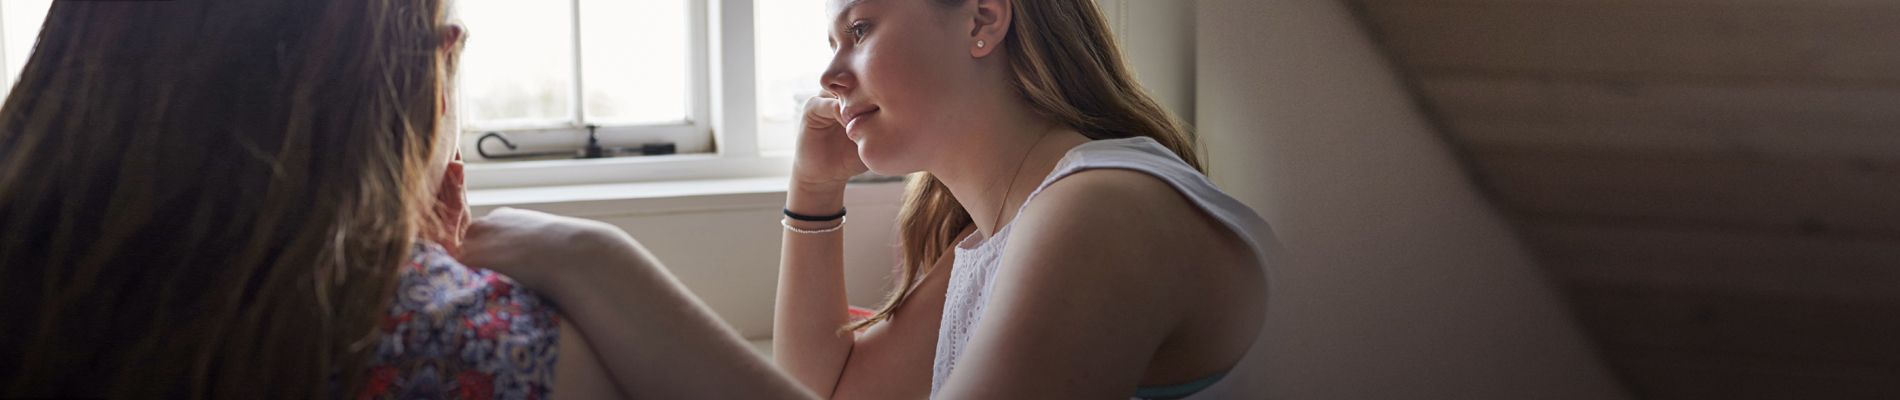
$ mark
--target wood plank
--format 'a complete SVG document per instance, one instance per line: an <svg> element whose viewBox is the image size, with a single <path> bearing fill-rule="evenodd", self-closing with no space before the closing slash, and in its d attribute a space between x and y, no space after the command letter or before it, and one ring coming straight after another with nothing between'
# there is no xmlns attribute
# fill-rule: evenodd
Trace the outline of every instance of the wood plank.
<svg viewBox="0 0 1900 400"><path fill-rule="evenodd" d="M1458 140L1475 145L1525 145L1616 150L1671 150L1753 156L1844 158L1900 160L1900 89L1841 88L1812 86L1756 85L1724 85L1567 81L1457 77L1422 79L1418 87Z"/></svg>
<svg viewBox="0 0 1900 400"><path fill-rule="evenodd" d="M1669 287L1693 287L1787 296L1900 303L1900 239L1842 238L1812 235L1617 225L1599 226L1568 224L1529 224L1522 229L1527 243L1544 261L1544 266L1561 280L1630 284Z"/></svg>
<svg viewBox="0 0 1900 400"><path fill-rule="evenodd" d="M1611 349L1630 346L1665 349L1673 351L1847 365L1900 370L1900 301L1844 301L1835 299L1770 295L1756 293L1663 286L1628 285L1591 282L1566 282L1565 287L1580 320L1598 341Z"/></svg>
<svg viewBox="0 0 1900 400"><path fill-rule="evenodd" d="M1606 352L1639 397L1652 400L1723 400L1890 399L1900 397L1900 369L1869 367L1831 363L1650 349L1639 346L1614 346Z"/></svg>
<svg viewBox="0 0 1900 400"><path fill-rule="evenodd" d="M1893 0L1351 0L1355 3L1367 5L1474 5L1511 6L1652 6L1696 6L1700 7L1746 5L1752 6L1809 7L1850 7L1891 9L1900 5Z"/></svg>
<svg viewBox="0 0 1900 400"><path fill-rule="evenodd" d="M1589 152L1524 148L1476 147L1469 153L1479 179L1507 210L1525 218L1593 221L1643 221L1893 237L1900 236L1900 163L1739 158L1680 153Z"/></svg>
<svg viewBox="0 0 1900 400"><path fill-rule="evenodd" d="M1569 74L1651 77L1676 77L1879 82L1890 86L1900 82L1900 29L1900 7L1838 7L1699 4L1405 4L1375 3L1365 6L1364 16L1398 63L1414 73L1427 76L1447 72L1495 71L1557 76Z"/></svg>

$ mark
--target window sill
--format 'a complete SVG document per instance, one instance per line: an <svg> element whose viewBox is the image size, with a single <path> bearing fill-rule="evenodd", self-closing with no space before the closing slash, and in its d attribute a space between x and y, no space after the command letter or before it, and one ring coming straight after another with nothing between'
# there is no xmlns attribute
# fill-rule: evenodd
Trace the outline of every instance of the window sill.
<svg viewBox="0 0 1900 400"><path fill-rule="evenodd" d="M679 155L626 157L590 159L471 163L466 166L467 187L473 192L494 189L511 189L673 181L719 180L788 176L791 170L791 154L772 154L760 157L746 157L715 154L683 154Z"/></svg>
<svg viewBox="0 0 1900 400"><path fill-rule="evenodd" d="M584 218L597 218L632 215L699 212L783 206L790 177L780 175L754 178L685 180L646 182L468 190L468 203L476 216L484 215L498 207L528 208L546 212ZM847 206L897 204L900 200L904 182L883 182L853 183L847 188Z"/></svg>

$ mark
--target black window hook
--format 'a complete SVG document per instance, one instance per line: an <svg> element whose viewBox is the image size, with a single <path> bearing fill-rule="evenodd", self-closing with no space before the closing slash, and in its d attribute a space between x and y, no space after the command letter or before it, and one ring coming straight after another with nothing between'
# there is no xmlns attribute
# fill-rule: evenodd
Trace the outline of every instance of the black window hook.
<svg viewBox="0 0 1900 400"><path fill-rule="evenodd" d="M584 148L571 151L558 151L500 154L490 154L486 151L485 142L491 138L499 140L508 150L516 150L518 145L501 132L486 132L477 139L477 152L486 159L511 159L556 156L570 156L576 158L604 158L627 154L642 155L655 155L676 154L675 143L667 142L648 143L639 147L625 148L605 148L599 145L597 134L598 125L585 125L588 132L588 141Z"/></svg>
<svg viewBox="0 0 1900 400"><path fill-rule="evenodd" d="M517 149L518 145L512 141L504 134L490 131L485 133L477 139L477 152L483 157L487 159L509 159L518 158L541 157L557 155L572 155L574 152L566 151L536 152L530 153L496 154L492 155L486 152L484 144L488 139L492 138L500 140L504 146L511 150Z"/></svg>
<svg viewBox="0 0 1900 400"><path fill-rule="evenodd" d="M600 158L605 157L603 149L598 143L596 135L596 131L599 127L598 125L590 124L585 126L589 133L588 142L582 153L581 158Z"/></svg>

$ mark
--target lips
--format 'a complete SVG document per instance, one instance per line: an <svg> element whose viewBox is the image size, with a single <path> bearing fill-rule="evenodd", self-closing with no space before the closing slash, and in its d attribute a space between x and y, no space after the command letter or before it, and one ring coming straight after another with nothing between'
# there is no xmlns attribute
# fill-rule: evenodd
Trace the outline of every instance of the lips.
<svg viewBox="0 0 1900 400"><path fill-rule="evenodd" d="M866 105L862 106L848 106L840 113L848 135L855 130L854 127L862 118L878 111L880 109L875 106Z"/></svg>

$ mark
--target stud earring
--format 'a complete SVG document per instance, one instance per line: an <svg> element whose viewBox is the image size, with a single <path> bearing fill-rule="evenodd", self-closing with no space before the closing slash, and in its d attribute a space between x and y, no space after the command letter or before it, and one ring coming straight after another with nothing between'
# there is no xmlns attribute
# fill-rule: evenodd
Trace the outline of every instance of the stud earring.
<svg viewBox="0 0 1900 400"><path fill-rule="evenodd" d="M981 40L980 39L977 43L977 47L982 48L986 47L985 46L985 42Z"/></svg>

